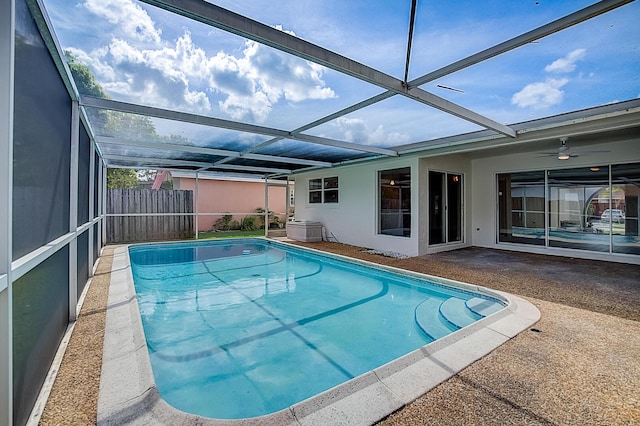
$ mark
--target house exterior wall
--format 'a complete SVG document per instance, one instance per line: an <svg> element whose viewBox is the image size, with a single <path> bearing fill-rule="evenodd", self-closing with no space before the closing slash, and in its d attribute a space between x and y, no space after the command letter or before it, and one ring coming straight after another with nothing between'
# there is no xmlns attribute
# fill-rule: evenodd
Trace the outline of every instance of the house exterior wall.
<svg viewBox="0 0 640 426"><path fill-rule="evenodd" d="M497 174L533 170L550 170L589 166L640 162L640 138L623 142L611 142L585 147L584 150L603 151L596 154L584 154L566 161L559 160L554 156L541 156L539 152L532 151L510 155L500 155L490 156L486 153L468 153L434 156L404 156L400 158L379 160L294 175L296 185L296 220L319 221L324 225L326 240L386 251L391 251L413 256L470 246L516 250L577 257L640 263L638 256L599 253L582 250L503 243L497 242ZM430 170L442 172L463 174L463 237L460 243L428 245L428 174ZM410 238L378 234L378 171L403 167L412 167L412 232ZM309 179L339 176L339 202L335 204L308 204Z"/></svg>
<svg viewBox="0 0 640 426"><path fill-rule="evenodd" d="M265 183L258 181L244 181L198 178L197 210L198 214L198 231L207 231L212 230L216 221L224 214L232 214L234 219L238 221L245 216L255 214L256 208L265 208ZM286 187L269 186L268 193L268 208L283 220L286 216ZM173 176L174 189L191 190L195 191L196 182L195 178L179 177Z"/></svg>
<svg viewBox="0 0 640 426"><path fill-rule="evenodd" d="M418 177L418 158L408 158L384 160L294 175L296 185L295 202L296 207L295 220L321 221L325 229L326 239L357 246L401 253L412 256L418 255L418 219L419 201L418 192L414 190ZM411 237L403 237L377 234L378 212L378 171L405 167L411 167L412 192L411 197L411 222L412 230ZM308 199L309 191L309 179L329 177L337 176L339 181L339 202L328 204L310 204Z"/></svg>

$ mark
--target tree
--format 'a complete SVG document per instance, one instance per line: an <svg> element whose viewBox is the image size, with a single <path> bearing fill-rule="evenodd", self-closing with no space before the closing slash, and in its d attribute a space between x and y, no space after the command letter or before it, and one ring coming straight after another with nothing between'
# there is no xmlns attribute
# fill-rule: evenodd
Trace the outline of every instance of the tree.
<svg viewBox="0 0 640 426"><path fill-rule="evenodd" d="M69 51L64 51L69 68L71 72L78 91L83 95L88 95L103 98L108 98L102 87L97 82L88 67L80 63L76 57Z"/></svg>
<svg viewBox="0 0 640 426"><path fill-rule="evenodd" d="M136 171L133 169L109 168L107 170L107 189L131 189L139 187Z"/></svg>
<svg viewBox="0 0 640 426"><path fill-rule="evenodd" d="M119 137L123 137L131 139L154 140L160 139L153 123L149 117L115 111L109 111L92 108L88 108L87 113L95 131L106 136ZM82 95L87 95L105 99L110 99L86 65L79 62L78 58L73 55L70 51L65 51L65 56L78 91Z"/></svg>

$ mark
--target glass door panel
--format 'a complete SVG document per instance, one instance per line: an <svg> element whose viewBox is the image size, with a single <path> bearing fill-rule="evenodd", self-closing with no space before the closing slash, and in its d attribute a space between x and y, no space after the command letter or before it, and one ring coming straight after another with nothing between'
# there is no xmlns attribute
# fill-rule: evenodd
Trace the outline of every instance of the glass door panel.
<svg viewBox="0 0 640 426"><path fill-rule="evenodd" d="M448 174L447 179L447 242L458 242L462 240L462 176L457 174Z"/></svg>
<svg viewBox="0 0 640 426"><path fill-rule="evenodd" d="M640 164L636 163L634 164L618 165L612 165L612 191L611 210L607 213L603 213L605 219L608 219L612 232L613 253L617 253L640 254L639 217L640 171Z"/></svg>
<svg viewBox="0 0 640 426"><path fill-rule="evenodd" d="M429 199L429 245L462 241L463 217L462 194L462 175L458 174L452 174L433 171L429 171L428 177Z"/></svg>
<svg viewBox="0 0 640 426"><path fill-rule="evenodd" d="M548 172L549 208L549 246L605 252L609 252L609 247L611 227L605 217L609 207L608 166L554 170Z"/></svg>
<svg viewBox="0 0 640 426"><path fill-rule="evenodd" d="M445 204L443 195L445 186L444 173L429 171L429 217L429 244L440 244L446 242L445 237L445 217L444 213L445 209Z"/></svg>
<svg viewBox="0 0 640 426"><path fill-rule="evenodd" d="M502 174L498 174L498 198L499 202L498 215L499 228L498 241L538 245L545 245L545 223L544 219L545 203L545 180L544 171L534 171L532 172L525 172Z"/></svg>

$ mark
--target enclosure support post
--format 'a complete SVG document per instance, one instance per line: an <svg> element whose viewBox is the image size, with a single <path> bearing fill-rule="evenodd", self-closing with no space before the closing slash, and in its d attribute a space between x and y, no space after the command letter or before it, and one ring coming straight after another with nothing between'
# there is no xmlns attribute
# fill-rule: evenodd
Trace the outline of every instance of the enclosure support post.
<svg viewBox="0 0 640 426"><path fill-rule="evenodd" d="M15 4L14 0L0 2L0 55L3 59L0 63L0 426L8 426L13 424L13 343L12 328L13 324L12 303L12 275L11 271L12 255L12 202L13 180L13 149L14 92L15 36Z"/></svg>
<svg viewBox="0 0 640 426"><path fill-rule="evenodd" d="M88 229L88 269L89 277L93 277L94 239L94 226L96 226L93 222L94 216L95 190L95 142L90 139L90 152L89 175L89 185L88 216L89 221L92 225Z"/></svg>
<svg viewBox="0 0 640 426"><path fill-rule="evenodd" d="M265 233L265 237L268 237L269 220L269 216L268 193L268 178L265 174L264 178L265 180L265 198L264 219Z"/></svg>
<svg viewBox="0 0 640 426"><path fill-rule="evenodd" d="M102 161L102 178L101 185L102 191L101 202L102 200L100 214L102 218L102 245L106 244L107 238L107 231L106 227L107 223L106 217L107 209L107 185L108 173L106 165Z"/></svg>
<svg viewBox="0 0 640 426"><path fill-rule="evenodd" d="M290 187L290 182L289 175L287 175L285 198L286 196L285 205L285 227L287 222L289 221L289 214L291 205L290 202L291 198Z"/></svg>
<svg viewBox="0 0 640 426"><path fill-rule="evenodd" d="M195 239L197 240L199 237L199 211L198 207L199 203L199 174L197 170L195 173L195 201L194 199L195 207L195 216L194 220L195 228Z"/></svg>
<svg viewBox="0 0 640 426"><path fill-rule="evenodd" d="M76 320L77 316L77 303L78 299L77 288L77 237L78 217L77 213L78 209L78 171L79 149L79 105L77 101L72 101L71 127L70 184L70 197L69 201L70 205L69 220L69 232L74 233L74 237L69 243L69 321L72 322Z"/></svg>
<svg viewBox="0 0 640 426"><path fill-rule="evenodd" d="M98 244L99 256L104 243L104 235L102 229L102 225L104 221L103 214L103 205L102 201L103 187L102 183L105 178L103 169L102 164L102 160L98 156L98 161L96 165L98 168L98 178L96 199L95 201L97 204L97 216L99 220L97 224L98 228Z"/></svg>

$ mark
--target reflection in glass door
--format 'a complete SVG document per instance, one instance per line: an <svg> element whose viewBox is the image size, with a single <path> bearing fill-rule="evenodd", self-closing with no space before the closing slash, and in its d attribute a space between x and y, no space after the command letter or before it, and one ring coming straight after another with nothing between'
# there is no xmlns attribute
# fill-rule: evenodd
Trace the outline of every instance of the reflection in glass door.
<svg viewBox="0 0 640 426"><path fill-rule="evenodd" d="M429 171L428 180L429 198L429 245L456 242L462 241L462 175L458 174Z"/></svg>
<svg viewBox="0 0 640 426"><path fill-rule="evenodd" d="M609 169L605 166L552 170L547 172L548 184L549 246L605 252L609 252L611 230L609 220L602 216L610 207Z"/></svg>

